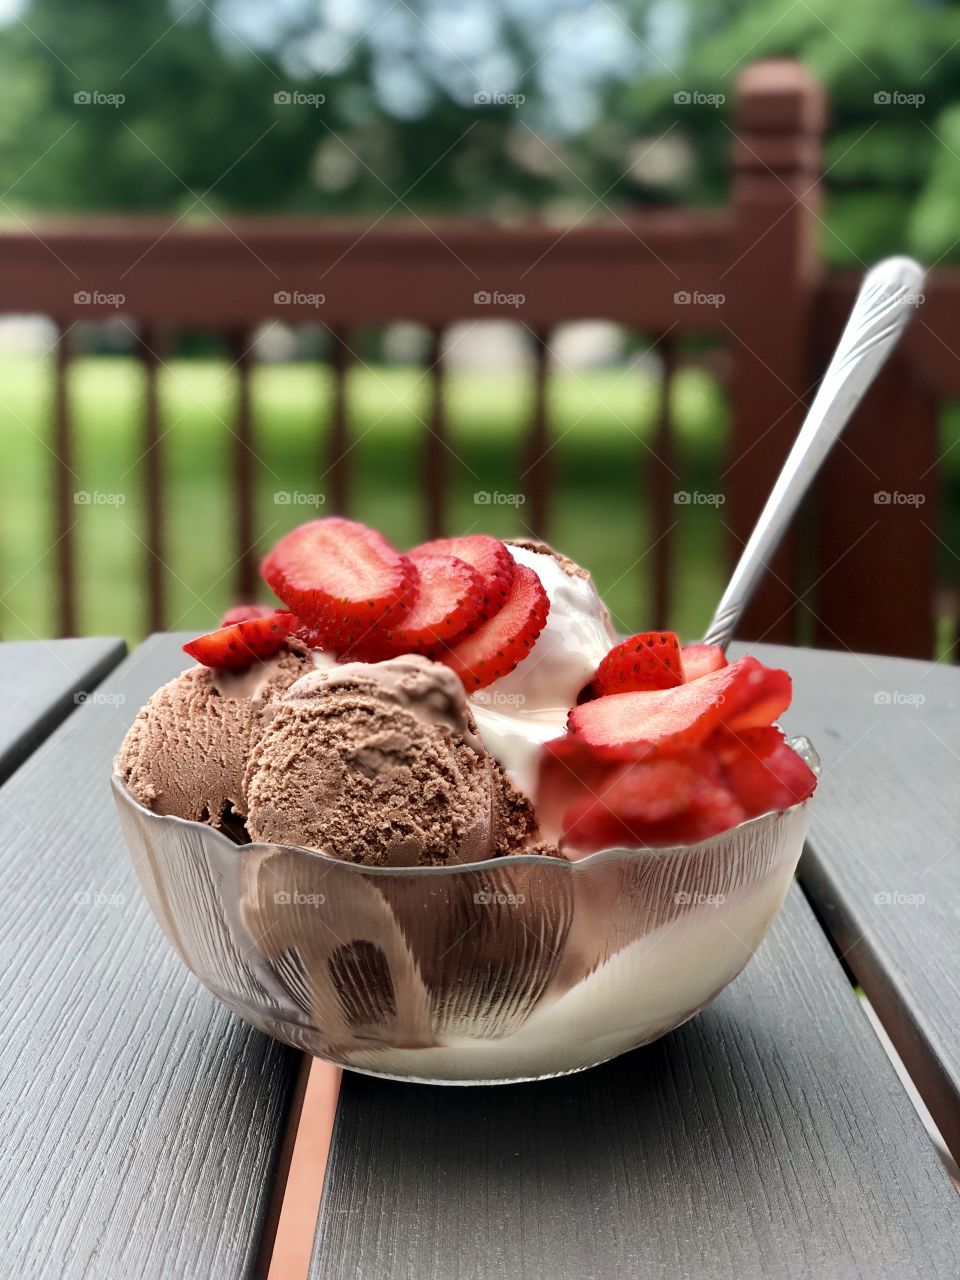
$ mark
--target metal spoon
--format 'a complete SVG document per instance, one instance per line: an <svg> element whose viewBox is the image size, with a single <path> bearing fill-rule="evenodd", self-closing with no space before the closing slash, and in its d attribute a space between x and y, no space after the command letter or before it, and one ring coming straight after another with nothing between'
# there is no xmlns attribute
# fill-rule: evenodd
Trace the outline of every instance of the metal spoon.
<svg viewBox="0 0 960 1280"><path fill-rule="evenodd" d="M891 257L878 264L867 273L835 352L791 450L720 601L703 640L726 649L742 613L768 561L778 545L807 488L904 329L910 314L921 299L924 272L916 262L906 257Z"/></svg>

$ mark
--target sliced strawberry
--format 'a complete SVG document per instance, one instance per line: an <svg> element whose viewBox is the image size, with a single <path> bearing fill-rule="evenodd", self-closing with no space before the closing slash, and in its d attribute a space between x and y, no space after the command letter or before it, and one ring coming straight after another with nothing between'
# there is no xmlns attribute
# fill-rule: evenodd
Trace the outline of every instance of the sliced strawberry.
<svg viewBox="0 0 960 1280"><path fill-rule="evenodd" d="M728 785L748 816L757 816L764 813L787 808L807 798L816 789L817 779L807 764L786 742L782 733L772 726L748 729L736 734L722 726L706 744L720 762Z"/></svg>
<svg viewBox="0 0 960 1280"><path fill-rule="evenodd" d="M544 838L554 840L560 837L565 816L572 806L595 795L611 782L614 775L639 758L649 749L644 746L629 745L606 748L591 747L577 734L569 733L543 744L539 754L535 794L537 819Z"/></svg>
<svg viewBox="0 0 960 1280"><path fill-rule="evenodd" d="M594 797L576 804L566 815L562 840L565 847L583 853L609 847L646 845L655 846L696 842L736 825L747 816L731 792L713 777L710 763L702 751L693 750L680 758L653 759L631 765L617 773L609 785Z"/></svg>
<svg viewBox="0 0 960 1280"><path fill-rule="evenodd" d="M549 600L537 574L525 566L517 565L513 584L503 606L471 633L452 646L441 651L437 657L458 675L468 692L481 688L512 671L527 655L544 627L549 610Z"/></svg>
<svg viewBox="0 0 960 1280"><path fill-rule="evenodd" d="M599 664L594 681L595 692L600 696L626 692L670 688L683 683L683 675L680 648L677 636L671 632L642 632L616 645Z"/></svg>
<svg viewBox="0 0 960 1280"><path fill-rule="evenodd" d="M792 682L787 672L781 669L768 668L753 659L739 659L752 664L746 679L729 693L723 721L731 730L738 731L751 728L768 726L789 707L792 697Z"/></svg>
<svg viewBox="0 0 960 1280"><path fill-rule="evenodd" d="M456 639L479 619L484 600L484 581L476 569L457 557L417 549L409 554L418 574L416 595L410 609L396 626L382 628L383 643L394 652L432 652L439 645Z"/></svg>
<svg viewBox="0 0 960 1280"><path fill-rule="evenodd" d="M220 627L223 628L252 619L272 616L276 612L283 612L274 608L274 607L250 603L248 604L237 604L230 607L224 614L220 622Z"/></svg>
<svg viewBox="0 0 960 1280"><path fill-rule="evenodd" d="M719 646L700 643L694 643L683 646L681 653L684 681L691 681L728 665L725 653Z"/></svg>
<svg viewBox="0 0 960 1280"><path fill-rule="evenodd" d="M414 550L418 554L437 554L453 556L465 562L479 573L483 582L483 600L481 616L485 618L490 616L505 603L515 576L516 563L505 544L493 537L482 533L459 537L441 538L422 544Z"/></svg>
<svg viewBox="0 0 960 1280"><path fill-rule="evenodd" d="M753 668L761 666L753 658L744 658L698 680L669 689L643 691L610 695L573 707L569 717L569 726L591 746L614 746L626 743L645 743L672 751L696 745L725 718L725 704L747 680Z"/></svg>
<svg viewBox="0 0 960 1280"><path fill-rule="evenodd" d="M266 617L250 618L204 635L184 645L184 651L207 667L226 669L240 669L271 656L280 650L288 637L299 625L299 620L294 614L277 611Z"/></svg>
<svg viewBox="0 0 960 1280"><path fill-rule="evenodd" d="M398 621L409 608L416 575L412 563L393 548L381 534L361 524L337 516L305 523L287 534L264 560L260 571L273 591L333 648L346 648L384 623Z"/></svg>

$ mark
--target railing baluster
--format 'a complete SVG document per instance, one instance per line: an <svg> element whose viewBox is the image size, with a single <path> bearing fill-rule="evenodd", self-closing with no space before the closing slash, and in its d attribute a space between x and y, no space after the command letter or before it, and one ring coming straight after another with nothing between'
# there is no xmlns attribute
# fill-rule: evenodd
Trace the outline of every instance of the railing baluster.
<svg viewBox="0 0 960 1280"><path fill-rule="evenodd" d="M425 482L428 537L435 538L445 534L447 521L449 472L446 437L445 386L445 372L443 360L443 328L435 328L431 332L428 372L431 390L431 399L425 445Z"/></svg>
<svg viewBox="0 0 960 1280"><path fill-rule="evenodd" d="M158 328L146 327L140 333L139 352L145 375L144 432L144 486L146 550L146 578L148 589L147 612L148 631L163 631L165 621L165 574L164 501L164 470L161 421L158 386L158 371L163 362L164 335Z"/></svg>
<svg viewBox="0 0 960 1280"><path fill-rule="evenodd" d="M230 350L239 376L234 449L235 521L235 548L237 593L240 599L252 599L258 584L257 562L254 554L255 498L255 481L253 425L250 374L252 363L251 335L245 330L236 330L230 334Z"/></svg>
<svg viewBox="0 0 960 1280"><path fill-rule="evenodd" d="M540 331L534 334L534 399L526 452L523 488L529 500L530 519L529 526L532 532L543 538L547 534L549 495L552 476L551 460L548 454L547 378L549 367L549 333Z"/></svg>
<svg viewBox="0 0 960 1280"><path fill-rule="evenodd" d="M347 372L349 365L349 348L344 335L340 330L331 331L331 345L328 361L333 379L333 389L327 459L327 472L331 480L332 511L345 515L348 511L350 467L347 410Z"/></svg>
<svg viewBox="0 0 960 1280"><path fill-rule="evenodd" d="M57 626L60 636L77 634L74 530L75 474L72 467L73 443L68 381L71 355L69 332L61 327L55 349L54 408L54 441L55 469L54 484L56 511L55 519L56 557L59 581Z"/></svg>
<svg viewBox="0 0 960 1280"><path fill-rule="evenodd" d="M655 345L661 359L661 376L658 392L658 405L653 447L648 469L652 518L653 614L649 625L660 628L667 627L671 600L672 547L673 543L672 530L676 517L673 495L677 478L675 463L676 457L671 404L676 363L675 342L671 336L665 334Z"/></svg>

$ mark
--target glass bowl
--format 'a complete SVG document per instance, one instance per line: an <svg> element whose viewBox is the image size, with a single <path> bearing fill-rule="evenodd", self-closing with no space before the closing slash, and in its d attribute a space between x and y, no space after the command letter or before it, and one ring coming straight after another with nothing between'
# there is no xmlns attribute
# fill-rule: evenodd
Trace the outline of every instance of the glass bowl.
<svg viewBox="0 0 960 1280"><path fill-rule="evenodd" d="M212 994L253 1026L301 1050L348 1068L394 1079L449 1084L505 1083L544 1078L585 1069L653 1040L697 1014L743 969L776 915L794 874L808 826L810 801L750 820L702 843L674 848L604 850L575 861L525 854L449 867L388 868L354 865L302 847L237 842L205 824L155 814L138 805L116 775L112 783L126 841L150 907L183 962ZM818 757L805 738L791 743L817 773Z"/></svg>

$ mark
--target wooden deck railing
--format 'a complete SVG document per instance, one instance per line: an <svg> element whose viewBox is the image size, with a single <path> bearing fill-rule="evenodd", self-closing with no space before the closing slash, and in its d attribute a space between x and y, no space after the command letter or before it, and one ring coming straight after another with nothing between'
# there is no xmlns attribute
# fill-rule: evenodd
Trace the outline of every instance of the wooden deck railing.
<svg viewBox="0 0 960 1280"><path fill-rule="evenodd" d="M568 228L386 220L367 225L285 220L214 222L201 228L156 220L83 220L0 234L0 311L48 314L62 331L57 355L54 439L61 630L68 635L77 627L70 463L72 433L67 382L76 293L124 294L123 312L139 330L147 390L143 429L149 626L160 629L166 618L164 584L164 475L156 379L175 333L206 328L228 335L239 387L233 442L237 591L247 593L255 580L253 416L250 397L251 335L264 320L323 323L332 336L329 358L334 384L331 420L322 426L329 444L330 510L349 510L351 484L347 389L354 331L403 319L426 325L432 333L422 493L431 534L445 529L448 492L442 333L453 322L481 317L519 319L535 337L534 396L525 445L528 524L549 536L551 492L547 387L551 335L558 325L580 319L612 320L652 339L663 366L653 462L648 471L655 551L655 617L667 616L672 559L671 381L687 338L719 340L726 350L732 423L725 476L731 559L747 534L802 419L803 409L852 298L854 279L825 277L817 251L824 98L819 85L797 63L757 63L741 75L733 124L730 199L722 210L657 212ZM906 343L826 469L805 514L814 539L801 555L801 533L794 532L774 559L742 634L919 655L933 653L937 427L940 402L960 388L960 274L938 271ZM883 490L924 494L925 504L879 508L875 495ZM82 309L85 321L117 313L95 298ZM323 293L322 309L296 294ZM524 294L520 309L496 296ZM723 305L698 305L706 295L722 295Z"/></svg>

